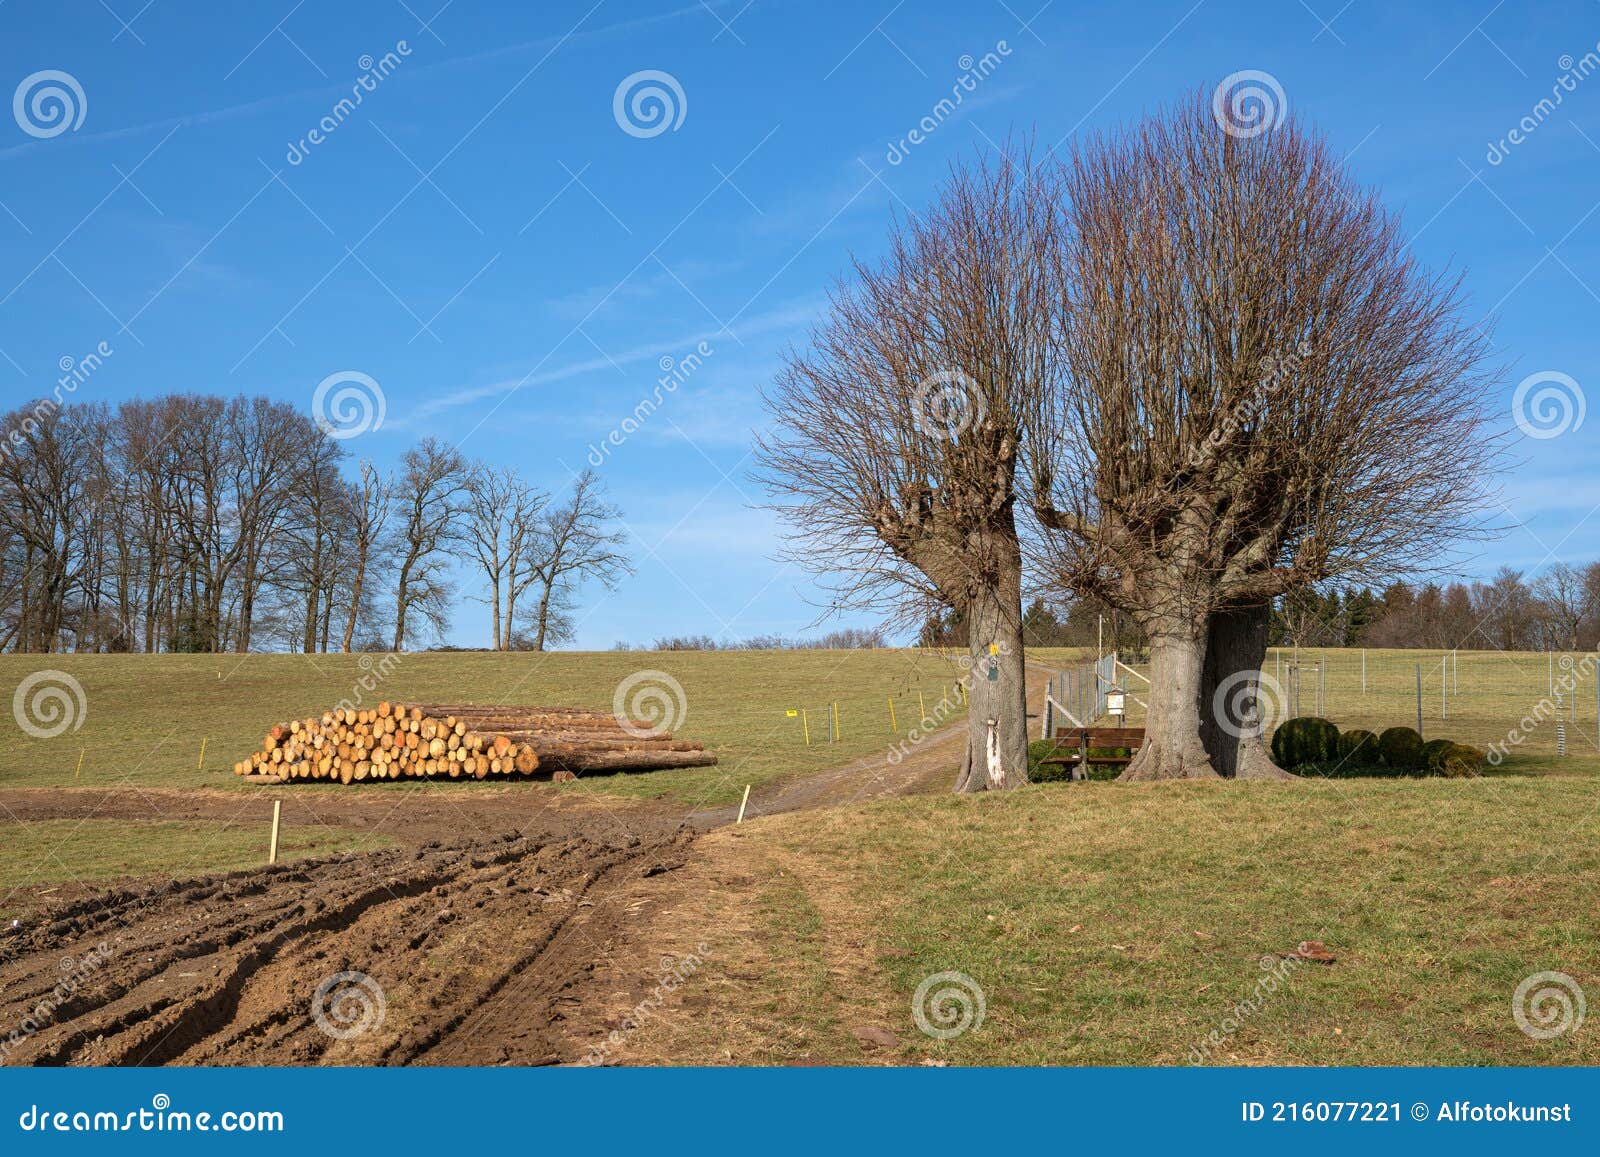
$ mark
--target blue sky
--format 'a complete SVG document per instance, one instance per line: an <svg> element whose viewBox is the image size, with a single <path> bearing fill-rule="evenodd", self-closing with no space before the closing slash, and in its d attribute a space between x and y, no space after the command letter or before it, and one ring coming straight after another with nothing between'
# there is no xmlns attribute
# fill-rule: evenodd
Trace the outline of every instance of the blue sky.
<svg viewBox="0 0 1600 1157"><path fill-rule="evenodd" d="M45 69L68 73L83 95L71 127L0 115L0 394L7 408L49 391L63 362L107 344L113 352L77 395L108 401L177 390L262 393L306 406L327 375L356 370L380 383L384 424L345 445L385 465L426 432L559 489L674 364L703 343L711 351L643 427L612 448L599 470L625 515L639 572L613 596L584 592L578 644L592 648L671 633L801 633L816 615L808 582L773 559L778 540L746 475L751 431L763 423L757 395L787 343L798 342L851 253L874 254L893 209L922 205L952 157L1020 130L1049 143L1121 121L1244 69L1270 73L1289 108L1316 121L1403 218L1428 264L1463 268L1474 308L1490 318L1504 367L1507 427L1516 385L1532 373L1561 373L1592 394L1600 306L1600 74L1584 75L1600 49L1600 3L1377 3L1075 3L1034 0L489 3L435 0L210 4L172 0L0 0L0 78L7 93ZM1515 528L1474 563L1478 571L1600 558L1599 413L1553 437L1519 440L1502 520ZM619 85L646 70L671 77L672 128L613 111ZM995 63L922 143L895 146L988 53ZM487 615L469 602L456 615L455 642L486 643ZM368 76L359 107L333 111ZM312 143L307 135L330 115L337 126Z"/></svg>

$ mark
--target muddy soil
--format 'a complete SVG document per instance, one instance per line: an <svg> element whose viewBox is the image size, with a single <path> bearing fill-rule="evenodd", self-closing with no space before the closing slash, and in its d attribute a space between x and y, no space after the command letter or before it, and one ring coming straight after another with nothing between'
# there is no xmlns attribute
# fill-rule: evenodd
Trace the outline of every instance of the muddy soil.
<svg viewBox="0 0 1600 1157"><path fill-rule="evenodd" d="M286 824L322 823L389 834L407 847L72 896L0 935L0 1063L105 1065L542 1064L575 1062L616 1026L617 1007L639 999L663 968L649 924L667 891L650 884L685 864L697 832L733 821L736 807L689 812L664 802L626 803L575 792L344 792L282 792ZM950 790L963 749L964 722L909 748L777 785L754 794L745 818L887 796ZM216 792L13 789L0 793L0 815L9 820L64 818L193 819L264 823L271 798Z"/></svg>

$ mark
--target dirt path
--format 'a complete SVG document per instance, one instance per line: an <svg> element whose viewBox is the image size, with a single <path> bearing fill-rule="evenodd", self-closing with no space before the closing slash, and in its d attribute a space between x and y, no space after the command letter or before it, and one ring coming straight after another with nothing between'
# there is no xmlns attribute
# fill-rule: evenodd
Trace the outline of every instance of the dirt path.
<svg viewBox="0 0 1600 1157"><path fill-rule="evenodd" d="M413 847L323 859L85 896L54 907L22 927L0 931L0 1054L12 1064L539 1064L572 1061L615 1028L618 1007L647 997L662 961L650 923L670 894L655 879L685 864L696 832L729 823L737 808L682 813L664 804L622 805L509 791L502 793L285 793L290 823L327 823L389 833ZM961 751L964 721L906 749L774 786L753 798L746 817L950 788ZM0 793L0 807L16 818L261 819L271 803L224 792L70 792L18 789Z"/></svg>

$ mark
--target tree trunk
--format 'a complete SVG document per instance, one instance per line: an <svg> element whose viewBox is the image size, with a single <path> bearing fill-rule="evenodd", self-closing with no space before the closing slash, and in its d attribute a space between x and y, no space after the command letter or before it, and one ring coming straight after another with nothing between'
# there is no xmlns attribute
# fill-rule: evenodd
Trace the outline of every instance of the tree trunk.
<svg viewBox="0 0 1600 1157"><path fill-rule="evenodd" d="M352 583L349 614L344 630L341 649L342 653L350 653L362 599L368 556L368 548L363 544L358 547L358 553Z"/></svg>
<svg viewBox="0 0 1600 1157"><path fill-rule="evenodd" d="M1168 625L1150 630L1151 668L1149 711L1144 744L1120 777L1123 781L1218 778L1201 737L1200 692L1206 653L1206 632L1203 624L1196 631Z"/></svg>
<svg viewBox="0 0 1600 1157"><path fill-rule="evenodd" d="M536 636L533 647L535 652L543 652L545 648L550 602L552 595L552 589L550 585L546 585L538 606L536 621Z"/></svg>
<svg viewBox="0 0 1600 1157"><path fill-rule="evenodd" d="M969 629L969 668L965 674L968 685L969 734L968 753L956 791L966 793L1026 785L1028 745L1024 651L1019 572L1002 582L998 591L983 593L969 602L966 618Z"/></svg>
<svg viewBox="0 0 1600 1157"><path fill-rule="evenodd" d="M507 649L502 644L501 617L501 577L497 574L491 578L492 599L493 650L497 652Z"/></svg>
<svg viewBox="0 0 1600 1157"><path fill-rule="evenodd" d="M1271 694L1262 696L1259 678L1270 632L1271 605L1216 612L1209 621L1207 648L1200 689L1201 737L1215 770L1226 778L1292 780L1297 778L1275 765L1266 743L1266 728L1275 701Z"/></svg>

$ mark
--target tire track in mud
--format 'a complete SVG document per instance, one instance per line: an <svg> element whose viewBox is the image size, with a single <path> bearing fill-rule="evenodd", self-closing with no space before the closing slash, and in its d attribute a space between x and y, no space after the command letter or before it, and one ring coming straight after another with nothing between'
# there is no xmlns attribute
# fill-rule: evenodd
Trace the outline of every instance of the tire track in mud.
<svg viewBox="0 0 1600 1157"><path fill-rule="evenodd" d="M89 895L57 905L23 928L0 931L0 1063L58 1065L546 1064L578 1060L583 1044L614 1028L615 1010L593 983L598 970L634 972L634 958L648 956L651 928L635 926L641 880L683 865L695 832L733 821L735 808L693 811L681 829L661 811L573 815L554 828L479 840L352 854ZM870 758L775 785L752 798L749 817L945 788L964 721L930 735L905 759ZM519 798L483 803L468 821L529 823ZM318 988L344 973L361 977L334 988L317 1008ZM430 830L449 830L437 815Z"/></svg>
<svg viewBox="0 0 1600 1157"><path fill-rule="evenodd" d="M257 1064L546 1063L565 1059L572 1049L552 1026L554 1000L593 967L592 939L613 934L603 893L617 882L672 869L684 862L688 835L619 835L534 838L518 834L468 844L348 855L186 881L167 887L117 892L64 905L30 928L0 932L0 1044L10 1064ZM490 1004L515 1033L462 1030ZM335 988L316 1008L319 986L345 972L364 978Z"/></svg>

